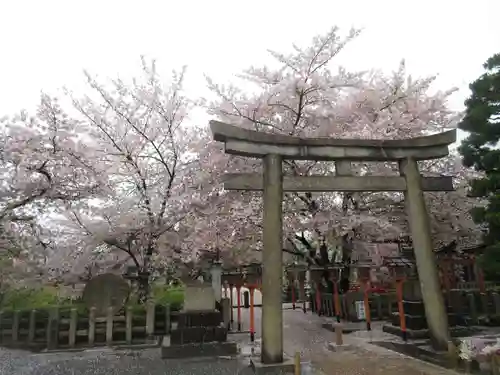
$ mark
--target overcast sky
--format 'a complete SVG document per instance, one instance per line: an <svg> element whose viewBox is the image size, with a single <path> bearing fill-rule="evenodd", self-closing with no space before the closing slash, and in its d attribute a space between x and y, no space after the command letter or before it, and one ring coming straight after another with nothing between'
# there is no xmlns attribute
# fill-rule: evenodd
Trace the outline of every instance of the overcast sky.
<svg viewBox="0 0 500 375"><path fill-rule="evenodd" d="M205 87L203 72L223 82L247 66L263 64L269 59L266 48L286 50L293 42L305 46L312 36L326 31L335 24L347 30L352 26L365 28L363 34L336 60L353 69L380 68L388 70L397 68L400 58L406 58L408 70L416 75L439 74L438 88L460 87L461 91L451 101L452 108L461 109L463 100L468 95L467 84L482 73L482 64L492 54L500 51L500 1L496 0L393 0L335 0L309 1L259 0L248 1L222 0L187 0L177 1L155 0L87 0L83 1L69 0L0 0L0 114L10 113L22 108L33 108L41 90L52 92L63 85L78 89L83 82L82 69L87 69L102 76L131 75L138 71L141 55L157 58L159 70L167 72L172 68L188 65L188 87L191 92L203 94Z"/></svg>

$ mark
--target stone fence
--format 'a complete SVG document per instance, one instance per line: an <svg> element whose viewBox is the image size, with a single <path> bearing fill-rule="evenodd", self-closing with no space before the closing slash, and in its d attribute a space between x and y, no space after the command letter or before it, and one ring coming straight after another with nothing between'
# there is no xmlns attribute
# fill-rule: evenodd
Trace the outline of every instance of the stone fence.
<svg viewBox="0 0 500 375"><path fill-rule="evenodd" d="M112 346L128 345L152 343L155 337L164 335L169 333L173 322L177 321L179 311L172 311L169 305L157 305L149 303L144 306L127 307L115 314L111 307L105 316L97 316L95 308L84 310L69 306L27 311L0 311L0 346L25 348L33 350L54 349L69 349L81 347Z"/></svg>

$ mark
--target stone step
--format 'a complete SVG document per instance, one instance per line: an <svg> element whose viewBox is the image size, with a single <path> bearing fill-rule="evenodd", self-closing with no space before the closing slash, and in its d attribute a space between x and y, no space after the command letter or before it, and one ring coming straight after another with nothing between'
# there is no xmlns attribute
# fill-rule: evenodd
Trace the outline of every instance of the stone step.
<svg viewBox="0 0 500 375"><path fill-rule="evenodd" d="M161 349L161 357L164 359L180 359L200 357L234 356L238 354L238 345L234 342L206 342L202 344L198 343L185 344L181 345L175 345L170 342L170 340L164 340Z"/></svg>
<svg viewBox="0 0 500 375"><path fill-rule="evenodd" d="M450 333L452 337L462 337L469 336L477 332L471 327L462 327L458 326L456 327L450 327ZM411 329L406 329L406 335L407 339L415 340L422 339L429 339L429 333L428 329L415 330ZM383 325L382 330L387 333L399 336L399 337L403 338L403 332L399 326L389 325Z"/></svg>
<svg viewBox="0 0 500 375"><path fill-rule="evenodd" d="M178 328L193 327L208 327L219 326L222 321L222 315L219 311L211 310L206 311L183 311L179 312L178 317Z"/></svg>
<svg viewBox="0 0 500 375"><path fill-rule="evenodd" d="M425 315L415 315L405 314L405 320L407 329L417 330L426 329L428 328L426 319ZM455 326L464 325L464 321L462 316L458 314L448 313L448 320L449 326ZM391 314L391 325L399 327L400 325L400 321L399 314L400 313L396 312Z"/></svg>
<svg viewBox="0 0 500 375"><path fill-rule="evenodd" d="M403 300L403 307L404 311L406 314L415 315L425 315L425 309L424 302L421 300ZM447 305L447 310L448 314L453 312L453 308L451 306ZM397 310L397 302L395 306Z"/></svg>
<svg viewBox="0 0 500 375"><path fill-rule="evenodd" d="M220 327L188 327L172 329L170 333L170 341L174 344L179 345L191 343L218 342L222 342L227 340L227 328L218 326Z"/></svg>

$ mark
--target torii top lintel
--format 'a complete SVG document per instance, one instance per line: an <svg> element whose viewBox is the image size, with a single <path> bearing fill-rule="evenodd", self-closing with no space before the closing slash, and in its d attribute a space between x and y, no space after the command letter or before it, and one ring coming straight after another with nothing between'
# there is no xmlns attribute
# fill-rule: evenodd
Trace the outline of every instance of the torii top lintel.
<svg viewBox="0 0 500 375"><path fill-rule="evenodd" d="M378 161L399 160L410 158L417 160L435 159L447 156L449 152L448 146L456 141L456 129L432 135L406 139L390 140L352 139L339 139L326 137L314 138L305 138L255 131L216 121L209 121L214 140L225 143L225 153L236 155L261 158L269 154L281 155L284 159L307 160L351 160Z"/></svg>

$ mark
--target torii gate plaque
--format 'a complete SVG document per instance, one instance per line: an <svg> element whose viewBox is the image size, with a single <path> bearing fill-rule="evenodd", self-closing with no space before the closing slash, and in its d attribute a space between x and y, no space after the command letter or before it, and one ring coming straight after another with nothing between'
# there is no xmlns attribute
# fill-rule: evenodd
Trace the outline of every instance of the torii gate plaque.
<svg viewBox="0 0 500 375"><path fill-rule="evenodd" d="M432 247L429 219L422 191L453 191L452 177L421 177L416 161L446 157L449 153L448 146L456 140L456 131L453 130L429 136L398 140L335 139L329 138L304 138L253 131L212 120L210 124L214 140L225 143L225 153L242 156L262 158L264 162L264 174L226 174L224 188L230 190L263 191L263 211L262 338L261 362L265 364L283 363L282 284L282 228L282 191L309 192L342 191L404 191L406 207L412 236L427 320L434 347L446 349L449 337L447 316L440 287L437 268ZM336 176L283 177L282 164L283 159L302 160L336 161ZM356 177L350 175L350 161L399 161L400 176L370 176Z"/></svg>

